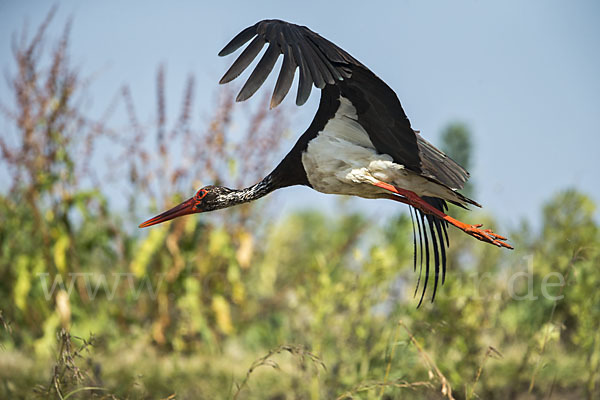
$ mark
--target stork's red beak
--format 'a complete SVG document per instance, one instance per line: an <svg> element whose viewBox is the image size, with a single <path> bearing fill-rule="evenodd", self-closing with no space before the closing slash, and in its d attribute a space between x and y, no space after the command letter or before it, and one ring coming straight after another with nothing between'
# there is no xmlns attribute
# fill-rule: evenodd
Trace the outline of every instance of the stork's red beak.
<svg viewBox="0 0 600 400"><path fill-rule="evenodd" d="M182 216L198 212L200 212L194 208L195 202L193 197L189 199L174 207L169 210L162 213L157 216L146 221L139 225L139 228L143 228L164 222Z"/></svg>

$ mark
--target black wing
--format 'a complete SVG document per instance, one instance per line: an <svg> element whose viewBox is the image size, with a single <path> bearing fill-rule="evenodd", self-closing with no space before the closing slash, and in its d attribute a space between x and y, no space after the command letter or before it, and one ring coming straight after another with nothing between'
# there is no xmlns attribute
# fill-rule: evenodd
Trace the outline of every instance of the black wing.
<svg viewBox="0 0 600 400"><path fill-rule="evenodd" d="M335 85L344 97L348 98L356 108L360 123L364 126L378 152L392 156L394 161L419 174L454 189L462 189L469 176L467 171L414 132L395 92L360 62L338 46L305 27L278 20L263 20L245 29L232 39L220 52L220 56L229 55L247 43L251 41L221 79L219 83L227 83L239 76L252 62L267 42L269 46L237 96L236 101L246 100L254 94L270 74L279 56L283 54L283 61L270 104L272 108L280 104L290 90L296 69L299 69L299 81L296 102L300 106L307 101L313 85L321 90L327 85Z"/></svg>
<svg viewBox="0 0 600 400"><path fill-rule="evenodd" d="M391 156L395 162L429 179L453 189L461 189L469 176L468 172L424 139L414 131L394 91L371 71L345 51L306 27L279 20L264 20L244 30L231 40L218 55L223 56L230 54L252 40L221 79L220 83L227 83L239 76L252 62L268 42L269 46L237 96L236 101L246 100L254 94L270 74L279 56L283 54L283 61L271 100L271 108L278 106L290 90L296 69L300 70L296 105L303 105L308 98L313 85L320 89L327 87L334 90L324 90L321 95L336 93L349 99L357 111L358 121L365 129L377 151ZM446 263L445 249L448 245L447 224L435 217L418 212L416 218L418 226L422 269L422 257L425 252L425 279L423 289L422 302L429 277L430 250L434 257L434 298L441 266L442 283L445 275ZM423 199L443 212L447 207L444 200L436 198Z"/></svg>

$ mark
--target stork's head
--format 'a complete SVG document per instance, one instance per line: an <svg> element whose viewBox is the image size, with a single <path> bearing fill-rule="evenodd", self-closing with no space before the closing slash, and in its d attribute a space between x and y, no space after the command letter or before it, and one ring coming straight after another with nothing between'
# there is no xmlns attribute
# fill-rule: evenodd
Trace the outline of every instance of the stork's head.
<svg viewBox="0 0 600 400"><path fill-rule="evenodd" d="M178 205L150 219L139 225L140 229L164 222L182 216L195 213L205 212L227 207L231 205L229 195L233 190L224 187L210 185L199 189L194 196Z"/></svg>

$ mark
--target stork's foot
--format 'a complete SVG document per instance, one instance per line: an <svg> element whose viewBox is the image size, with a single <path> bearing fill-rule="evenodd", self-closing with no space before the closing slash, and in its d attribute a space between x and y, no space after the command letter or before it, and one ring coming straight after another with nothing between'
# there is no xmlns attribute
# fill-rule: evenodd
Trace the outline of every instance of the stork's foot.
<svg viewBox="0 0 600 400"><path fill-rule="evenodd" d="M504 247L509 249L513 249L512 246L504 242L507 238L503 236L496 234L489 229L479 229L483 226L482 224L472 225L466 225L465 223L465 227L459 227L466 233L474 237L479 240L495 245L499 247Z"/></svg>
<svg viewBox="0 0 600 400"><path fill-rule="evenodd" d="M420 210L425 213L437 216L439 218L444 220L479 240L485 242L501 247L511 249L515 249L504 241L508 239L503 236L496 234L489 229L479 229L483 226L482 224L472 225L461 222L437 209L425 201L414 192L400 188L384 182L377 181L372 184L389 191L398 195L390 195L390 199L410 205Z"/></svg>

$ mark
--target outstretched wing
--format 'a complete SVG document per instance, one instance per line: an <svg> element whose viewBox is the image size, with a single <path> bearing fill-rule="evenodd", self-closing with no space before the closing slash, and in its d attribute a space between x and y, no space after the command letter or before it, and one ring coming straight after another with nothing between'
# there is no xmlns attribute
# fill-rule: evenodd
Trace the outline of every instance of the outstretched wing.
<svg viewBox="0 0 600 400"><path fill-rule="evenodd" d="M469 176L467 171L412 130L410 122L393 90L360 62L338 46L306 27L279 20L263 20L245 29L232 39L220 52L220 56L229 55L250 41L249 45L245 48L219 82L227 83L239 76L252 62L268 42L267 49L237 96L236 101L244 101L253 95L265 81L272 70L279 56L283 54L283 61L270 103L271 109L280 104L290 90L296 70L300 70L296 105L303 105L310 96L312 86L322 89L327 85L335 85L344 97L348 98L357 110L359 122L364 127L378 152L389 155L398 163L413 171L453 189L461 189Z"/></svg>

